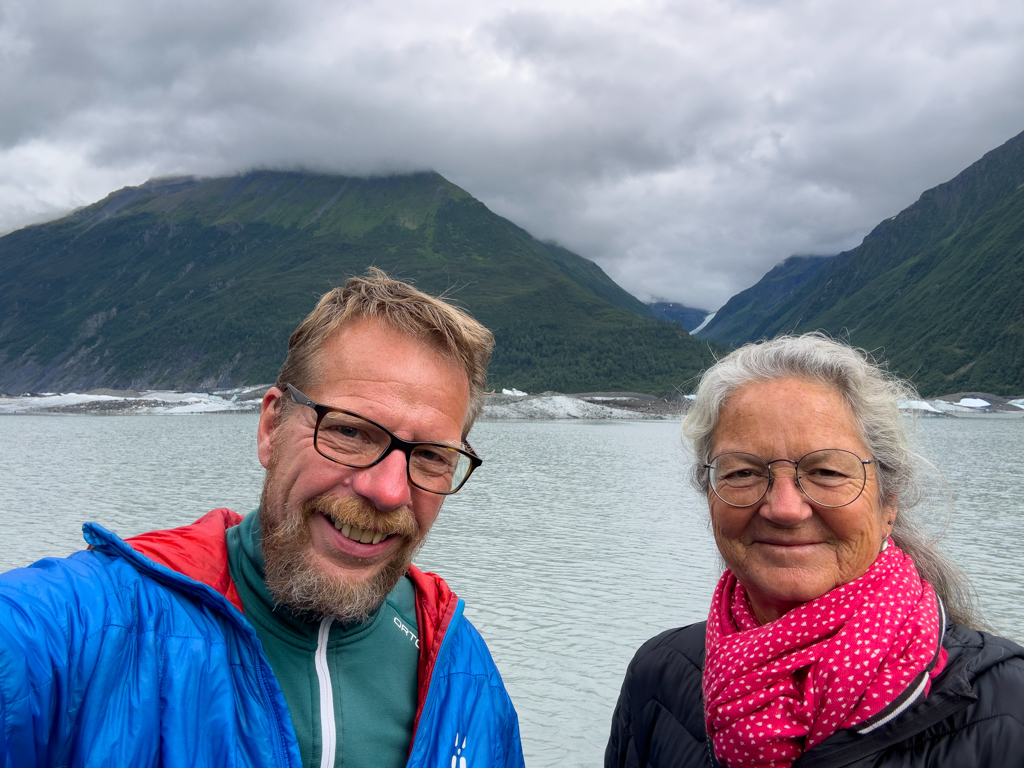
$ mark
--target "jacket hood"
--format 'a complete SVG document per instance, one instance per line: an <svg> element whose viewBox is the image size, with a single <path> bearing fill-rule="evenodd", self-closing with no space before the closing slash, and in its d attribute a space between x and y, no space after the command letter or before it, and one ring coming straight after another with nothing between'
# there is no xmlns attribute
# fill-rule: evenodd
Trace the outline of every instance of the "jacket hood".
<svg viewBox="0 0 1024 768"><path fill-rule="evenodd" d="M226 530L242 522L242 516L226 508L221 508L212 511L188 525L173 529L148 532L125 540L136 552L169 569L209 586L222 595L236 608L244 613L240 597L229 573Z"/></svg>

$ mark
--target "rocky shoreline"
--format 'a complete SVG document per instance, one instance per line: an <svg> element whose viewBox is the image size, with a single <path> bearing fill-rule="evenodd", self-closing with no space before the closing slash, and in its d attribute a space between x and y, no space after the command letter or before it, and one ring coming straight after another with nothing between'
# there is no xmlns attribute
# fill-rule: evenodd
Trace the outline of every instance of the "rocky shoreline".
<svg viewBox="0 0 1024 768"><path fill-rule="evenodd" d="M97 389L81 393L34 393L18 396L0 396L0 414L98 414L103 415L192 414L241 412L258 413L262 397L271 384L202 393ZM689 407L690 397L677 392L661 397L631 392L594 392L567 394L549 391L532 395L516 391L490 394L486 399L481 420L508 420L607 419L628 420L679 419ZM900 403L901 410L919 417L966 418L1024 418L1024 398L1012 398L974 392L964 392L931 399Z"/></svg>

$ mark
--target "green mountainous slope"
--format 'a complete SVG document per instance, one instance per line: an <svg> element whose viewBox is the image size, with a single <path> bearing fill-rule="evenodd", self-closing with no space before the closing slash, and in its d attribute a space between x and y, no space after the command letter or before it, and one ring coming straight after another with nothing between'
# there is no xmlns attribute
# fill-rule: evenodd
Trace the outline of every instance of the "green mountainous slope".
<svg viewBox="0 0 1024 768"><path fill-rule="evenodd" d="M323 293L372 264L431 293L444 293L491 328L498 340L490 375L491 386L563 391L628 390L661 394L690 380L711 358L707 343L692 339L679 326L654 319L648 307L613 283L596 264L553 244L537 240L434 172L383 178L356 178L270 171L216 179L164 179L121 190L58 221L19 230L0 239L0 390L10 392L84 389L93 387L206 389L272 381L283 359L289 333Z"/></svg>
<svg viewBox="0 0 1024 768"><path fill-rule="evenodd" d="M697 334L703 338L712 338L720 342L737 345L749 340L752 330L769 318L778 305L809 279L833 257L829 256L800 256L794 255L786 259L771 270L755 285L735 295L716 313L714 318Z"/></svg>
<svg viewBox="0 0 1024 768"><path fill-rule="evenodd" d="M822 329L885 357L894 371L911 379L925 396L958 391L982 391L1005 395L1024 393L1024 137L1023 133L990 152L953 179L923 193L919 200L896 216L879 224L858 247L833 258L774 308L744 326L742 334L709 337L736 343L786 333Z"/></svg>

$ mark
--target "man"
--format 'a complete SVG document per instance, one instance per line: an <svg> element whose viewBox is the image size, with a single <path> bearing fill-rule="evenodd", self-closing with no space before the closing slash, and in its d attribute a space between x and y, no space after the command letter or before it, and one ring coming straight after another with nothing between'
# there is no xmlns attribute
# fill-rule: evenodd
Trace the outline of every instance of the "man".
<svg viewBox="0 0 1024 768"><path fill-rule="evenodd" d="M517 717L485 645L442 580L409 564L440 511L444 496L456 492L480 463L465 438L481 407L492 335L465 313L373 270L328 293L294 332L279 379L263 398L257 445L266 473L260 509L244 518L222 508L181 529L153 532L124 541L94 523L84 529L91 550L0 575L0 752L6 766L375 766L522 766Z"/></svg>

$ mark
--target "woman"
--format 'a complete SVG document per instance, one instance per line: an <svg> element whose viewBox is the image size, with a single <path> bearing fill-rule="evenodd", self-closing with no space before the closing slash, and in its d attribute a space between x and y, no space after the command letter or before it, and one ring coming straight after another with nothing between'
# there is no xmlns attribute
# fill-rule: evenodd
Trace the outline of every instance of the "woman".
<svg viewBox="0 0 1024 768"><path fill-rule="evenodd" d="M908 385L891 378L851 348L814 334L744 346L706 371L683 427L695 454L694 483L707 496L714 538L727 568L715 591L707 622L666 632L643 645L628 669L614 716L605 766L908 766L1024 766L1024 649L1007 640L978 631L965 580L926 541L908 513L916 499L915 460L902 429L897 401L914 398Z"/></svg>

